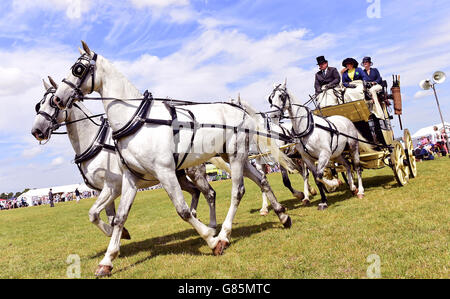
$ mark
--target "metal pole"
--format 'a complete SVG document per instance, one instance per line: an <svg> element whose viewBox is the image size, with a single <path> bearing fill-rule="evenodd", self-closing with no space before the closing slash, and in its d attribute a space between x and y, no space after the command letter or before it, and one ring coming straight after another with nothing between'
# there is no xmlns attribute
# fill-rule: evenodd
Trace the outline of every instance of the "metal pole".
<svg viewBox="0 0 450 299"><path fill-rule="evenodd" d="M435 87L435 83L434 85L433 83L432 88L434 92L435 97L439 112L440 116L443 126L444 131L447 135L448 136L445 124L440 107L440 105L438 99L437 93ZM447 150L449 150L450 142L450 140L448 140L447 143Z"/></svg>

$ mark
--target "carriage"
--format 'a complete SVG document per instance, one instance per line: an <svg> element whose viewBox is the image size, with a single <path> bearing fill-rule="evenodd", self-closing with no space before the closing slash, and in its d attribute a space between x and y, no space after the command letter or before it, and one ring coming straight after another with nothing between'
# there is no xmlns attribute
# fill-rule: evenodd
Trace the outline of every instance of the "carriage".
<svg viewBox="0 0 450 299"><path fill-rule="evenodd" d="M396 180L401 187L407 184L410 178L415 178L417 175L417 167L415 158L413 154L413 145L411 136L408 129L403 129L403 135L402 142L395 138L391 122L394 118L391 112L394 106L394 112L397 116L402 130L401 113L402 113L401 104L401 98L399 76L393 76L393 83L390 94L388 91L387 81L382 82L382 89L378 94L378 99L383 110L384 115L384 119L380 119L370 112L368 105L368 92L364 99L321 108L317 106L313 113L325 117L336 115L341 115L351 120L364 138L374 147L376 151L368 153L364 152L360 153L361 166L366 169L380 169L387 166L392 168ZM331 168L342 173L345 180L346 180L344 167L330 162L326 175L331 176Z"/></svg>

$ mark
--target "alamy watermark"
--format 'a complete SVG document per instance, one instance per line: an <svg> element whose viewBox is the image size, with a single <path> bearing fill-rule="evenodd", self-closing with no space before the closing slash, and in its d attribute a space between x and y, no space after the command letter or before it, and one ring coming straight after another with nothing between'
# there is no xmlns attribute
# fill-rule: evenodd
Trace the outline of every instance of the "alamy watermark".
<svg viewBox="0 0 450 299"><path fill-rule="evenodd" d="M367 9L367 17L370 18L381 18L381 0L365 0L368 2L366 3L370 3L369 7Z"/></svg>
<svg viewBox="0 0 450 299"><path fill-rule="evenodd" d="M66 263L70 265L67 267L66 274L67 278L73 279L76 278L81 278L81 263L80 256L76 254L72 254L67 257L66 262Z"/></svg>
<svg viewBox="0 0 450 299"><path fill-rule="evenodd" d="M372 279L377 278L381 278L381 260L379 255L375 254L372 254L368 256L366 260L369 263L371 263L368 267L366 272L367 278L371 278Z"/></svg>

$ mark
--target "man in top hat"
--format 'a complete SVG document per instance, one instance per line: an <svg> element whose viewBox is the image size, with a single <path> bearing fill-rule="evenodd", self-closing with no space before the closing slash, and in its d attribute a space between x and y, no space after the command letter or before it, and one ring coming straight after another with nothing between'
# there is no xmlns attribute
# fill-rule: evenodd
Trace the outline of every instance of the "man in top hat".
<svg viewBox="0 0 450 299"><path fill-rule="evenodd" d="M379 72L376 68L371 67L373 64L370 57L364 57L362 63L364 69L362 74L363 80L371 85L369 91L371 95L372 99L369 106L372 113L373 113L378 117L376 118L384 119L384 113L379 101L378 100L377 93L382 90L382 80L381 76Z"/></svg>
<svg viewBox="0 0 450 299"><path fill-rule="evenodd" d="M336 94L338 94L339 83L341 82L341 78L339 73L336 68L328 66L328 62L323 55L316 58L316 60L320 70L316 73L315 78L315 91L319 107L329 106L338 104L338 102Z"/></svg>

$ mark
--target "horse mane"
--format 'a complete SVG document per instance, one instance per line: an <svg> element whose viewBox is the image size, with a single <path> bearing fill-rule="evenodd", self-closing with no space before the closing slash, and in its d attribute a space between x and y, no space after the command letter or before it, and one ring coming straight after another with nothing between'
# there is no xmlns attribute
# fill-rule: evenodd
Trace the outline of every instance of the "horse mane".
<svg viewBox="0 0 450 299"><path fill-rule="evenodd" d="M256 110L256 109L251 106L247 101L243 100L239 97L238 100L231 99L231 103L239 106L243 109L253 118L258 121L262 121L262 116Z"/></svg>
<svg viewBox="0 0 450 299"><path fill-rule="evenodd" d="M275 160L275 161L280 163L280 165L292 172L296 172L296 164L280 150L274 141L273 143L271 138L261 136L260 134L255 134L254 137L257 144L260 152L263 153L267 151L271 151L271 155ZM266 132L266 129L261 124L258 120L262 118L262 116L247 102L243 100L239 97L238 101L232 100L231 102L240 106L243 107L250 117L254 120L256 127L257 131ZM262 148L259 146L262 145Z"/></svg>
<svg viewBox="0 0 450 299"><path fill-rule="evenodd" d="M115 67L113 63L103 56L99 54L98 53L98 57L103 60L104 65L114 72L117 77L119 77L120 81L126 86L128 90L132 90L136 92L136 97L138 97L142 96L141 92L138 89L132 82Z"/></svg>

